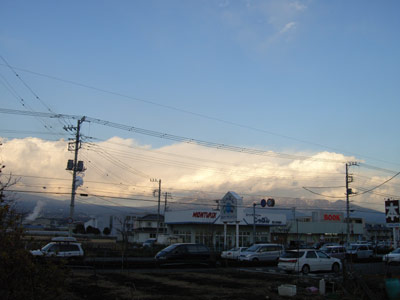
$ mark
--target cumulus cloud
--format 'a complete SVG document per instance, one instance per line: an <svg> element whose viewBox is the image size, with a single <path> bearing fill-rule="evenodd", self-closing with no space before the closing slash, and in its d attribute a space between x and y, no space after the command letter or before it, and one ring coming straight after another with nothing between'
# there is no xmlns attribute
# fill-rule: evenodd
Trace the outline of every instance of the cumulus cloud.
<svg viewBox="0 0 400 300"><path fill-rule="evenodd" d="M247 198L267 196L301 198L305 199L316 198L332 200L344 199L345 166L344 162L356 159L339 153L326 152L312 153L292 153L289 160L277 153L271 152L264 156L226 151L202 147L197 145L180 143L154 149L149 145L141 145L134 140L116 137L104 142L82 144L78 159L84 161L86 172L78 174L80 178L85 176L85 180L79 180L78 193L86 193L91 195L127 198L153 199L153 191L158 188L156 183L150 182L151 178L162 179L163 191L171 192L176 197L196 198L200 194L213 200L230 190L238 192ZM73 157L72 152L68 152L67 147L68 142L64 140L48 141L35 138L5 140L1 148L1 160L7 165L6 172L10 172L20 179L18 183L18 189L47 192L54 198L68 200L71 189L72 172L66 170L67 161ZM387 176L360 177L364 181L356 183L360 186L369 187L375 186L387 179ZM366 194L355 201L373 202L377 203L382 202L382 196L374 194ZM392 185L383 186L380 192L395 193ZM312 187L320 196L312 194L302 187ZM308 155L309 159L296 159L296 155L301 158Z"/></svg>

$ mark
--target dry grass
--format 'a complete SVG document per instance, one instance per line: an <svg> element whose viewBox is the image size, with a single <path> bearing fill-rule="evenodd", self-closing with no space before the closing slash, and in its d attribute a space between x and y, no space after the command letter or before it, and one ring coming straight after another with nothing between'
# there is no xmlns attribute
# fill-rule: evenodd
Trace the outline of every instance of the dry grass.
<svg viewBox="0 0 400 300"><path fill-rule="evenodd" d="M162 299L193 300L202 300L227 299L231 300L246 299L258 300L273 299L282 299L277 292L277 287L283 283L293 283L299 285L299 295L291 299L323 299L318 296L305 293L305 286L315 286L316 282L308 281L300 283L298 279L257 273L250 273L224 269L214 270L210 269L208 273L196 272L168 272L161 270L147 273L127 272L104 273L95 275L87 272L73 272L67 283L69 292L65 295L67 299L89 299L120 300L125 299L158 300Z"/></svg>

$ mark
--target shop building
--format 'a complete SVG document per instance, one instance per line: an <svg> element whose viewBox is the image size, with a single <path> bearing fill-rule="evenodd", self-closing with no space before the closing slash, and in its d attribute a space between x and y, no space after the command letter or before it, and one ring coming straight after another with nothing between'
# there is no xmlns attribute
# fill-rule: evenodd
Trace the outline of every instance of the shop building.
<svg viewBox="0 0 400 300"><path fill-rule="evenodd" d="M181 242L202 243L207 245L218 251L238 245L243 246L248 246L256 242L267 242L271 241L271 228L279 226L286 226L286 215L281 213L274 213L269 210L257 208L249 208L243 207L242 198L233 192L228 192L220 202L220 210L206 209L194 209L171 211L167 210L165 213L165 224L167 228L167 234L178 237Z"/></svg>

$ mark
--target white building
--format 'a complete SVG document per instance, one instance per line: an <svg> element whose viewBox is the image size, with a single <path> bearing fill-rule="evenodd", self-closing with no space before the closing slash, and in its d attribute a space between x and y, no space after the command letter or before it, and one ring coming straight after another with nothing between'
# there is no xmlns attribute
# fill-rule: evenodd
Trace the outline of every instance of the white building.
<svg viewBox="0 0 400 300"><path fill-rule="evenodd" d="M167 228L167 234L177 237L183 242L191 242L202 243L212 247L217 250L231 247L236 245L247 246L255 242L267 242L271 241L271 227L286 226L286 215L274 212L268 209L257 208L244 208L242 202L242 198L233 192L228 192L221 201L219 210L207 209L196 209L173 211L165 211L165 224Z"/></svg>

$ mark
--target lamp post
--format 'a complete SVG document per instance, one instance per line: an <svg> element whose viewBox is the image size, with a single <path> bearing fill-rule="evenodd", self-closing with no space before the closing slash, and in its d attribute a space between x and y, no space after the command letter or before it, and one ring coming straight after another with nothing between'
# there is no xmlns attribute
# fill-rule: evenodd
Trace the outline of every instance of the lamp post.
<svg viewBox="0 0 400 300"><path fill-rule="evenodd" d="M257 204L254 201L253 206L253 244L255 244L256 240L256 221L255 212L255 208Z"/></svg>

